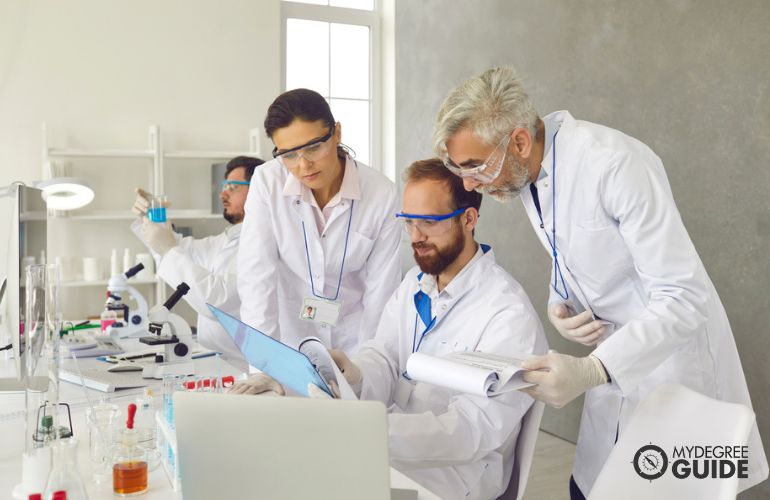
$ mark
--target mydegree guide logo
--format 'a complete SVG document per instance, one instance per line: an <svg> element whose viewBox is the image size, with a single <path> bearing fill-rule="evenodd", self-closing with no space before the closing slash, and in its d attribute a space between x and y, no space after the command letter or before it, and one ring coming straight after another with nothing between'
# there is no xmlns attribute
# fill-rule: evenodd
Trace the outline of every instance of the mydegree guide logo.
<svg viewBox="0 0 770 500"><path fill-rule="evenodd" d="M740 479L748 478L748 446L722 445L694 445L674 446L669 455L662 447L651 443L640 447L635 454L632 463L637 474L644 479L652 481L661 477L668 471L677 479L686 479L690 478L701 479L726 479L736 476Z"/></svg>

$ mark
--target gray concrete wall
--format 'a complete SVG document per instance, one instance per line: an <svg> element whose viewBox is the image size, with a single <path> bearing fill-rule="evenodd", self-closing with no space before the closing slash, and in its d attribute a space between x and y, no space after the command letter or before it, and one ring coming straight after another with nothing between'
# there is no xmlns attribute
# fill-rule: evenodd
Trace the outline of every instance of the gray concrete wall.
<svg viewBox="0 0 770 500"><path fill-rule="evenodd" d="M620 129L650 145L663 160L683 219L730 316L766 448L770 454L770 365L767 360L770 349L770 196L770 65L766 51L770 45L770 3L764 0L739 0L735 2L681 0L632 2L590 0L578 2L503 0L401 0L396 2L396 159L399 172L413 160L429 156L432 125L437 109L449 89L492 65L512 64L520 71L541 114L567 108L576 117ZM545 306L550 259L536 240L519 202L506 206L485 199L478 238L495 246L497 258L526 288L545 323L552 346L562 352L585 353L563 341L547 323ZM548 410L542 428L574 441L582 402L578 401L559 411ZM770 492L767 481L741 498L767 498ZM410 262L410 253L404 248L405 262Z"/></svg>

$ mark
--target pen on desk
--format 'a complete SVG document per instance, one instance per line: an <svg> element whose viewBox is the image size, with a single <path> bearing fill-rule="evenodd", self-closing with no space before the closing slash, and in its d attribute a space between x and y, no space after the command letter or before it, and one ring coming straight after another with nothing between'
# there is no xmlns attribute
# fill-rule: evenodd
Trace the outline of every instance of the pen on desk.
<svg viewBox="0 0 770 500"><path fill-rule="evenodd" d="M111 362L115 362L132 360L151 357L155 357L158 353L154 352L149 352L151 353L146 353L134 355L118 356L114 356L116 355L106 357L106 361Z"/></svg>
<svg viewBox="0 0 770 500"><path fill-rule="evenodd" d="M215 351L210 351L201 353L191 355L191 359L199 359L214 356L221 353L219 353Z"/></svg>
<svg viewBox="0 0 770 500"><path fill-rule="evenodd" d="M148 353L144 353L135 355L130 355L122 356L118 355L108 356L103 359L108 362L115 363L121 361L127 361L144 358L153 357L158 354L162 354L162 352L152 352ZM201 353L192 355L190 359L199 359L209 357L218 354L216 351L208 351Z"/></svg>

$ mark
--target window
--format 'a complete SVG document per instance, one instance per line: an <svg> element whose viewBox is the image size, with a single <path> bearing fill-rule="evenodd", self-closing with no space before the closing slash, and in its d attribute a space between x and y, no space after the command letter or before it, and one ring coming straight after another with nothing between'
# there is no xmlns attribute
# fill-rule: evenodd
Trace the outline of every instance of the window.
<svg viewBox="0 0 770 500"><path fill-rule="evenodd" d="M379 26L374 0L306 0L302 1L284 1L282 5L282 15L284 26L284 90L303 87L315 90L326 98L336 119L342 126L342 142L350 147L358 160L379 169L381 163L379 133L379 47L377 30Z"/></svg>

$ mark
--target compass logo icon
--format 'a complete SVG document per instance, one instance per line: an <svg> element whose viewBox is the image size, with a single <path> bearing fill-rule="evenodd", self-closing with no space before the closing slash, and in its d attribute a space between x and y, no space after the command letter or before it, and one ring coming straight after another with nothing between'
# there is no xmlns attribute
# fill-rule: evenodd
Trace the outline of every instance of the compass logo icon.
<svg viewBox="0 0 770 500"><path fill-rule="evenodd" d="M641 447L636 453L632 462L638 475L643 478L651 481L660 478L666 472L668 465L668 459L666 454L662 448L653 444L649 444Z"/></svg>

